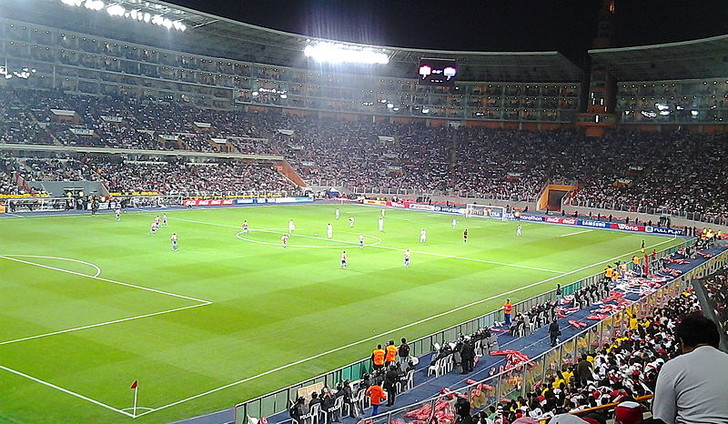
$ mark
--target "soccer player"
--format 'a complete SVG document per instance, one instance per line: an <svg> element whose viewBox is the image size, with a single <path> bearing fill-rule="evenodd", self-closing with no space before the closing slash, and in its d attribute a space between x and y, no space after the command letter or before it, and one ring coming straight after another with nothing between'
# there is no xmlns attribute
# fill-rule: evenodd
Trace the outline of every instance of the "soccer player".
<svg viewBox="0 0 728 424"><path fill-rule="evenodd" d="M355 219L354 217L349 217L349 228L353 228L354 227Z"/></svg>
<svg viewBox="0 0 728 424"><path fill-rule="evenodd" d="M338 220L339 220L340 216L340 212L339 208L336 208L335 211L335 219Z"/></svg>
<svg viewBox="0 0 728 424"><path fill-rule="evenodd" d="M246 234L250 233L249 232L249 225L247 221L248 220L244 220L242 224L242 232Z"/></svg>
<svg viewBox="0 0 728 424"><path fill-rule="evenodd" d="M295 231L295 227L294 220L292 219L290 219L288 225L288 231L289 233L293 233Z"/></svg>
<svg viewBox="0 0 728 424"><path fill-rule="evenodd" d="M115 210L116 221L120 221L121 211L121 209L117 206Z"/></svg>
<svg viewBox="0 0 728 424"><path fill-rule="evenodd" d="M384 221L382 217L381 216L378 220L378 224L379 232L383 232L383 229Z"/></svg>
<svg viewBox="0 0 728 424"><path fill-rule="evenodd" d="M332 224L328 223L327 226L327 238L330 239L333 237L333 229Z"/></svg>
<svg viewBox="0 0 728 424"><path fill-rule="evenodd" d="M289 237L288 234L284 234L281 238L282 246L285 250L287 247L287 242Z"/></svg>
<svg viewBox="0 0 728 424"><path fill-rule="evenodd" d="M386 210L385 207L382 207L381 210L381 216L382 218L385 217Z"/></svg>
<svg viewBox="0 0 728 424"><path fill-rule="evenodd" d="M155 221L153 221L150 228L149 235L156 235L156 234L158 227L159 224Z"/></svg>
<svg viewBox="0 0 728 424"><path fill-rule="evenodd" d="M178 235L177 237L176 233L173 233L170 238L171 243L173 252L178 250L177 241L178 243Z"/></svg>
<svg viewBox="0 0 728 424"><path fill-rule="evenodd" d="M519 225L517 225L516 234L517 237L521 237L522 235L522 227L519 223Z"/></svg>
<svg viewBox="0 0 728 424"><path fill-rule="evenodd" d="M359 247L362 248L364 247L364 238L363 234L360 234L358 240L359 238Z"/></svg>
<svg viewBox="0 0 728 424"><path fill-rule="evenodd" d="M166 213L163 213L161 224L162 227L167 227L168 220L167 215Z"/></svg>
<svg viewBox="0 0 728 424"><path fill-rule="evenodd" d="M405 268L409 268L410 266L410 250L408 249L404 251L404 266Z"/></svg>
<svg viewBox="0 0 728 424"><path fill-rule="evenodd" d="M160 222L160 218L159 215L157 215L154 220L154 221L158 226Z"/></svg>
<svg viewBox="0 0 728 424"><path fill-rule="evenodd" d="M457 225L457 221L454 217L451 222L452 230L455 230Z"/></svg>
<svg viewBox="0 0 728 424"><path fill-rule="evenodd" d="M467 243L468 239L468 229L465 229L463 233L463 243Z"/></svg>
<svg viewBox="0 0 728 424"><path fill-rule="evenodd" d="M420 243L426 243L427 234L425 229L422 229L420 232Z"/></svg>
<svg viewBox="0 0 728 424"><path fill-rule="evenodd" d="M347 255L345 250L343 250L341 256L341 263L340 268L344 269L347 268L348 264L347 263Z"/></svg>

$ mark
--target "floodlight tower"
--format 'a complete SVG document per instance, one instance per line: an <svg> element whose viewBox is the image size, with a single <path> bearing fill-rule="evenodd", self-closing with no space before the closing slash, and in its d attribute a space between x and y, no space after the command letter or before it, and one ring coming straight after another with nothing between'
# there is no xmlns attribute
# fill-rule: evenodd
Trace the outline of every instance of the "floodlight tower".
<svg viewBox="0 0 728 424"><path fill-rule="evenodd" d="M615 112L617 81L604 66L592 64L590 74L588 95L586 105L586 111L577 115L576 125L585 128L585 134L590 137L602 137L609 129L617 127L617 116ZM599 13L597 36L592 43L592 48L605 48L612 47L612 41L614 33L615 0L603 0L602 7Z"/></svg>

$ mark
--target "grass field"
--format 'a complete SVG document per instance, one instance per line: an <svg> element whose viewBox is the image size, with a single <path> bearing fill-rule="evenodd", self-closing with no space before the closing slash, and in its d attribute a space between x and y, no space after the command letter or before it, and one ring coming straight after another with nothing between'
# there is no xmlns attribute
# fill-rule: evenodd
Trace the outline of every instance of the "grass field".
<svg viewBox="0 0 728 424"><path fill-rule="evenodd" d="M0 423L131 423L132 382L139 379L139 423L160 423L230 407L234 404L367 356L376 343L399 337L416 338L498 308L507 297L517 301L602 270L604 264L638 251L641 239L658 250L679 243L680 239L551 225L523 223L523 237L515 237L515 223L460 217L457 230L450 229L450 215L387 209L383 234L377 230L378 208L342 204L340 221L333 220L335 205L298 205L169 211L169 225L153 237L147 234L154 212L125 213L118 223L112 214L10 218L0 220ZM280 237L292 217L297 227L286 250L281 247ZM412 249L412 268L403 268L403 249ZM179 235L179 252L171 251L169 237L173 231ZM349 253L349 268L339 269L339 261L343 249ZM239 234L241 221L247 219L253 231L248 235ZM334 224L333 240L326 240L326 222ZM418 243L421 228L427 228L427 244ZM367 247L358 249L358 234L364 234ZM469 243L462 243L462 229L469 228ZM350 215L356 218L355 229L347 228Z"/></svg>

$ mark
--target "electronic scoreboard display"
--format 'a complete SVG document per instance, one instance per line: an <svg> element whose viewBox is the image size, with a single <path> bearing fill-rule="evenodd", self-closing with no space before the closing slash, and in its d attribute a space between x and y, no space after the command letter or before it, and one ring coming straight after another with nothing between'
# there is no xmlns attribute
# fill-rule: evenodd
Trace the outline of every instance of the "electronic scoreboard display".
<svg viewBox="0 0 728 424"><path fill-rule="evenodd" d="M420 61L418 71L418 79L421 84L438 85L453 85L458 74L458 71L456 61L453 59L420 58Z"/></svg>

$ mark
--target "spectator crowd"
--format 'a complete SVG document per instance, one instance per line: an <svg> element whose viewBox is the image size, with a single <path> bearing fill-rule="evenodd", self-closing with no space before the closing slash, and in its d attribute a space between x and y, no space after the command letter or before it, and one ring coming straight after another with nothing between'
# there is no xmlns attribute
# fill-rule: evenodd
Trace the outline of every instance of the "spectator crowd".
<svg viewBox="0 0 728 424"><path fill-rule="evenodd" d="M566 203L574 206L654 213L696 213L728 220L728 168L720 165L728 152L728 137L724 134L700 134L677 130L655 133L616 131L600 139L587 138L578 130L521 131L457 125L433 126L421 122L409 123L321 118L271 111L267 112L199 109L181 102L69 94L61 92L3 88L0 92L0 143L84 146L160 151L186 150L207 153L274 154L284 156L307 183L315 185L343 186L366 191L409 190L424 193L446 193L464 196L533 201L548 182L568 183L579 187L567 195Z"/></svg>

